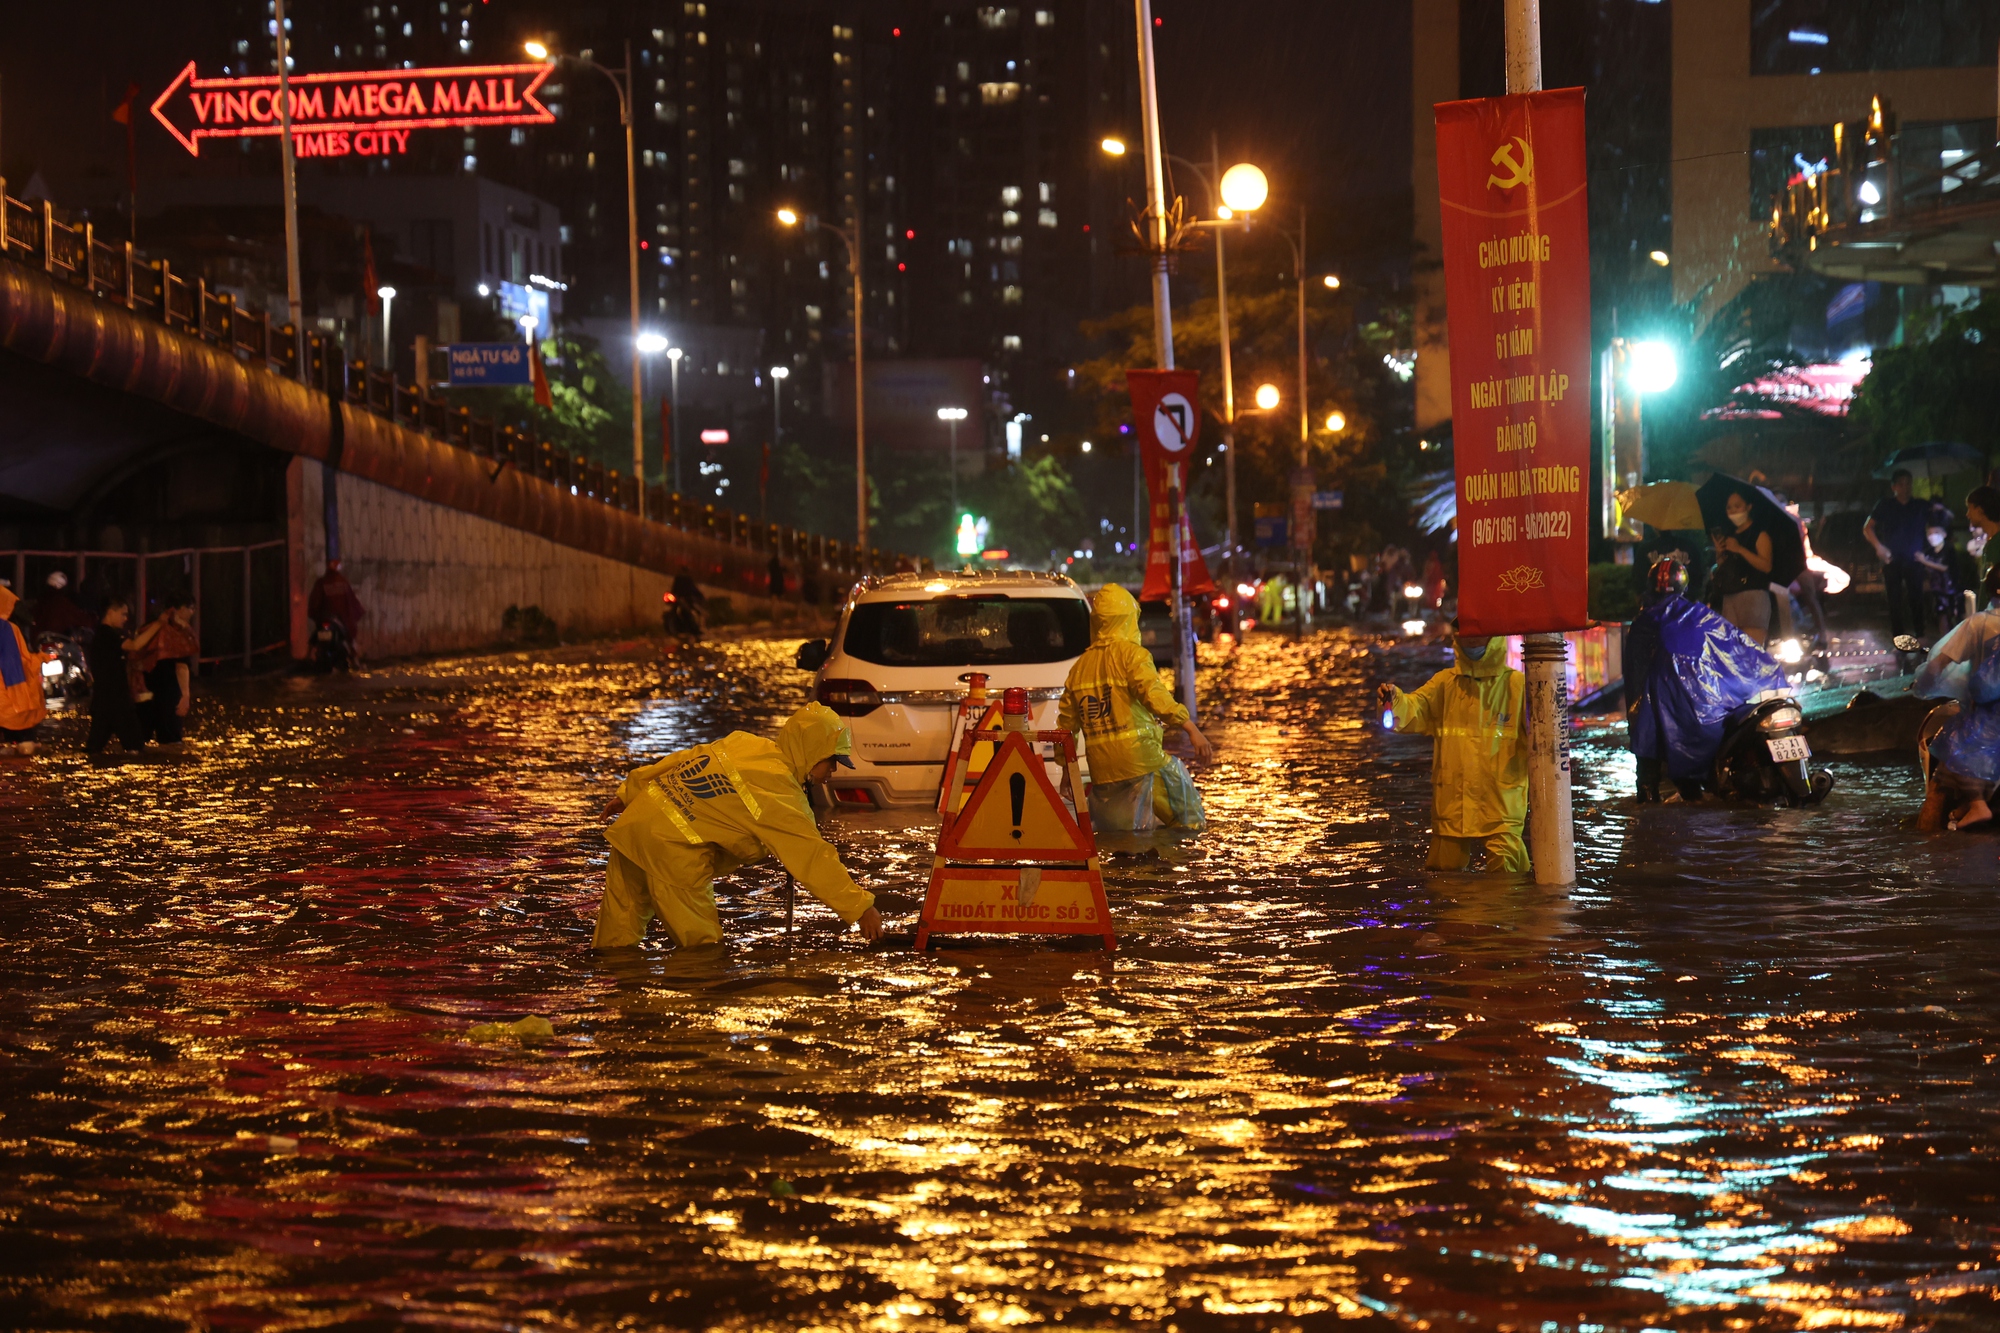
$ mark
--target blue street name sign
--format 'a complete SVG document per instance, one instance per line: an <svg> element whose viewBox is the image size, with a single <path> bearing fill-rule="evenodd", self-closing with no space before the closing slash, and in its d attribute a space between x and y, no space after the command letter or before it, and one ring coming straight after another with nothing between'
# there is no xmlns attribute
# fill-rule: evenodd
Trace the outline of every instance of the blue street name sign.
<svg viewBox="0 0 2000 1333"><path fill-rule="evenodd" d="M453 386L498 385L527 385L531 383L529 350L525 342L502 343L449 344L444 347L449 367L449 384Z"/></svg>

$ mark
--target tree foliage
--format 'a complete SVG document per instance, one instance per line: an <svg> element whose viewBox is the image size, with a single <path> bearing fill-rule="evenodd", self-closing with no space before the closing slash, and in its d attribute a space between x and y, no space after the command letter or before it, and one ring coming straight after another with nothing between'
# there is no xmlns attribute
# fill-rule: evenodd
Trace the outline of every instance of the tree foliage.
<svg viewBox="0 0 2000 1333"><path fill-rule="evenodd" d="M1876 351L1871 371L1858 388L1850 418L1884 454L1901 447L1935 441L1964 443L1992 453L2000 442L2000 303L1984 302L1943 317L1928 336Z"/></svg>

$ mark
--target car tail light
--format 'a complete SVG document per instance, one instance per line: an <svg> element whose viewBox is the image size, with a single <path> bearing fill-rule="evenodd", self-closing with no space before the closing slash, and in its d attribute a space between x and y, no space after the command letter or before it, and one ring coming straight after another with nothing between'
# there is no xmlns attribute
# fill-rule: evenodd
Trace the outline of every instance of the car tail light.
<svg viewBox="0 0 2000 1333"><path fill-rule="evenodd" d="M840 716L853 717L864 716L881 706L882 700L870 683L859 679L823 679L818 685L818 699Z"/></svg>
<svg viewBox="0 0 2000 1333"><path fill-rule="evenodd" d="M869 789L857 787L833 788L833 795L835 800L842 803L863 805L873 807L875 802Z"/></svg>

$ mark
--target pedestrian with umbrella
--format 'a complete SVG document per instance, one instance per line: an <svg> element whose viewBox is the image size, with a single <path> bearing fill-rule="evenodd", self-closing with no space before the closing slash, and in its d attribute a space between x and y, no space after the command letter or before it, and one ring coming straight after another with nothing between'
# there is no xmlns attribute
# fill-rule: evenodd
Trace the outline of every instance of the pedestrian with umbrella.
<svg viewBox="0 0 2000 1333"><path fill-rule="evenodd" d="M1803 535L1799 524L1766 489L1717 472L1696 491L1717 555L1708 590L1712 606L1762 648L1769 642L1773 589L1784 591L1805 567Z"/></svg>

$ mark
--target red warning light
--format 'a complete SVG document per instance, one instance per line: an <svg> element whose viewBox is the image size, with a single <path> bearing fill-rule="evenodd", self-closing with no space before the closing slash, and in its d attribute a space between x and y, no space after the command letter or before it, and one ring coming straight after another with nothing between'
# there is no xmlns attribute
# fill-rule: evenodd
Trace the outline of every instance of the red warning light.
<svg viewBox="0 0 2000 1333"><path fill-rule="evenodd" d="M902 35L900 27L892 28L892 36L899 37Z"/></svg>
<svg viewBox="0 0 2000 1333"><path fill-rule="evenodd" d="M913 240L917 233L912 229L906 229L905 236L905 240Z"/></svg>
<svg viewBox="0 0 2000 1333"><path fill-rule="evenodd" d="M903 262L899 262L897 267L899 272L904 272L907 268L907 264Z"/></svg>

